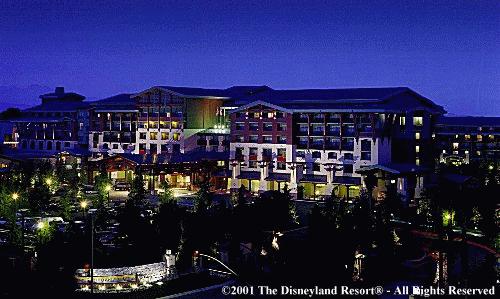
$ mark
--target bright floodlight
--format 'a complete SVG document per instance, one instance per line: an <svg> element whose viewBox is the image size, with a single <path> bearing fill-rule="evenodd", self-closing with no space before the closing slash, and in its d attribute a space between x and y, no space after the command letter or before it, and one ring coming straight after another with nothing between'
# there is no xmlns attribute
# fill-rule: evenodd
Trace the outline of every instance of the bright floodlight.
<svg viewBox="0 0 500 299"><path fill-rule="evenodd" d="M39 229L43 229L45 227L45 223L42 221L41 221L37 223L37 228Z"/></svg>
<svg viewBox="0 0 500 299"><path fill-rule="evenodd" d="M51 178L48 178L45 180L46 184L50 186L52 183L53 182Z"/></svg>
<svg viewBox="0 0 500 299"><path fill-rule="evenodd" d="M105 187L105 191L108 192L110 191L112 187L110 186L112 185L106 185Z"/></svg>
<svg viewBox="0 0 500 299"><path fill-rule="evenodd" d="M19 197L19 195L17 193L13 193L12 196L13 200L17 200Z"/></svg>
<svg viewBox="0 0 500 299"><path fill-rule="evenodd" d="M87 201L84 201L80 202L80 204L81 208L85 209L86 208L88 204Z"/></svg>

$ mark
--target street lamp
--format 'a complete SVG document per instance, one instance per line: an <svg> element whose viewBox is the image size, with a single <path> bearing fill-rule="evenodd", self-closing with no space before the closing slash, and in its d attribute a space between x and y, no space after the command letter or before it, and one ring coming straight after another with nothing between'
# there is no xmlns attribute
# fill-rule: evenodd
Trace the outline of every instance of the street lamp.
<svg viewBox="0 0 500 299"><path fill-rule="evenodd" d="M94 246L94 212L98 210L94 209L90 209L89 212L91 219L91 285L90 287L92 295L94 292Z"/></svg>
<svg viewBox="0 0 500 299"><path fill-rule="evenodd" d="M24 262L25 244L25 213L28 212L28 209L20 209L19 212L21 214L22 220L22 224L21 231L22 233L21 238L21 242L23 258L23 262Z"/></svg>
<svg viewBox="0 0 500 299"><path fill-rule="evenodd" d="M18 204L19 194L17 193L13 193L12 196L12 198L15 203L15 216L17 220L17 216Z"/></svg>
<svg viewBox="0 0 500 299"><path fill-rule="evenodd" d="M112 188L112 186L108 184L108 185L105 186L105 191L107 192L108 202L109 204L110 198L110 192Z"/></svg>
<svg viewBox="0 0 500 299"><path fill-rule="evenodd" d="M85 217L85 209L87 208L88 204L89 203L85 200L84 200L80 202L80 207L82 208L83 214L84 219Z"/></svg>

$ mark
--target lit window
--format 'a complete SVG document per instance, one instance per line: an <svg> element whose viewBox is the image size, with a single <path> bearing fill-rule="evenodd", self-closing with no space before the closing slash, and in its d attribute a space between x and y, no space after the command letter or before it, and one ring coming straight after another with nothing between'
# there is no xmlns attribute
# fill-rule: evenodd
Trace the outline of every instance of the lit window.
<svg viewBox="0 0 500 299"><path fill-rule="evenodd" d="M467 150L465 150L465 154L469 154L469 151Z"/></svg>
<svg viewBox="0 0 500 299"><path fill-rule="evenodd" d="M420 159L418 158L416 158L415 163L418 167L420 164Z"/></svg>
<svg viewBox="0 0 500 299"><path fill-rule="evenodd" d="M180 134L178 133L174 133L173 136L173 140L175 141L179 141L180 137Z"/></svg>
<svg viewBox="0 0 500 299"><path fill-rule="evenodd" d="M477 135L477 141L480 141L481 143L482 139L482 135Z"/></svg>
<svg viewBox="0 0 500 299"><path fill-rule="evenodd" d="M459 137L459 135L457 133L455 136L455 139L458 139Z"/></svg>
<svg viewBox="0 0 500 299"><path fill-rule="evenodd" d="M419 140L421 135L420 136L420 132L416 132L415 135L415 139L418 140Z"/></svg>
<svg viewBox="0 0 500 299"><path fill-rule="evenodd" d="M405 126L405 120L406 120L405 116L400 116L399 120L400 122L400 126Z"/></svg>
<svg viewBox="0 0 500 299"><path fill-rule="evenodd" d="M442 153L445 154L446 152L447 151L443 149Z"/></svg>
<svg viewBox="0 0 500 299"><path fill-rule="evenodd" d="M416 145L418 146L415 146L415 152L418 153L420 152L420 146Z"/></svg>
<svg viewBox="0 0 500 299"><path fill-rule="evenodd" d="M271 118L270 119L274 117L274 116L273 112L268 112L267 114L267 118Z"/></svg>
<svg viewBox="0 0 500 299"><path fill-rule="evenodd" d="M150 135L150 140L157 140L157 132L151 132Z"/></svg>
<svg viewBox="0 0 500 299"><path fill-rule="evenodd" d="M161 140L168 140L169 136L169 134L165 132L162 132L161 135Z"/></svg>
<svg viewBox="0 0 500 299"><path fill-rule="evenodd" d="M459 145L459 143L453 143L452 145L454 150L458 149Z"/></svg>
<svg viewBox="0 0 500 299"><path fill-rule="evenodd" d="M458 155L458 151L453 151L454 156L455 155Z"/></svg>
<svg viewBox="0 0 500 299"><path fill-rule="evenodd" d="M476 151L477 156L480 156L481 155L481 151Z"/></svg>
<svg viewBox="0 0 500 299"><path fill-rule="evenodd" d="M414 118L413 116L413 122L414 126L422 126L423 124L423 117L419 116L415 116Z"/></svg>
<svg viewBox="0 0 500 299"><path fill-rule="evenodd" d="M224 166L225 165L225 161L217 161L217 166Z"/></svg>
<svg viewBox="0 0 500 299"><path fill-rule="evenodd" d="M466 135L465 136L465 140L470 140L470 135L468 134Z"/></svg>
<svg viewBox="0 0 500 299"><path fill-rule="evenodd" d="M494 135L490 135L487 137L491 140L494 140Z"/></svg>

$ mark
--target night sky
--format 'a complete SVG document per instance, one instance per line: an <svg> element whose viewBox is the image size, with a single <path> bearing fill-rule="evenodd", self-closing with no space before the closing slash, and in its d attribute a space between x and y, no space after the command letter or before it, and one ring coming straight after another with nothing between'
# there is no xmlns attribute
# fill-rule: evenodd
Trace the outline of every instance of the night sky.
<svg viewBox="0 0 500 299"><path fill-rule="evenodd" d="M408 86L444 106L450 113L476 115L500 115L500 1L295 1L179 1L38 1L0 0L0 86L26 86L37 84L52 88L57 85L96 99L119 93L139 91L154 85L167 85L213 87L228 87L232 85L268 85L274 88L320 88L386 86Z"/></svg>

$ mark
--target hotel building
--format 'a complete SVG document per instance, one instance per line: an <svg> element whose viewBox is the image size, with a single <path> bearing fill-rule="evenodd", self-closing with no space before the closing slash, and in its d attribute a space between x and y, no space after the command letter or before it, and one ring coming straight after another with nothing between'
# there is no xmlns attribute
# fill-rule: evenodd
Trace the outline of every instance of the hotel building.
<svg viewBox="0 0 500 299"><path fill-rule="evenodd" d="M436 126L436 157L439 157L439 162L444 163L458 165L463 163L480 162L489 161L487 162L499 161L500 157L500 117L476 117L466 116L464 117L442 117L438 119Z"/></svg>
<svg viewBox="0 0 500 299"><path fill-rule="evenodd" d="M230 149L232 172L230 186L234 191L242 185L254 192L282 189L285 183L294 195L302 188L305 197L314 198L330 195L333 191L340 197L356 197L364 184L362 173L374 172L382 185L390 181L397 185L398 193L409 198L417 195L422 188L426 169L431 170L433 163L432 133L436 118L444 112L443 108L408 88L377 88L310 90L276 90L268 89L244 98L247 103L231 111L231 140Z"/></svg>
<svg viewBox="0 0 500 299"><path fill-rule="evenodd" d="M40 96L42 102L41 104L22 111L22 117L14 120L16 139L18 149L25 151L55 153L67 150L79 150L88 148L88 104L83 101L85 97L76 93L69 93L65 92L63 87L57 87L54 93L45 94Z"/></svg>

